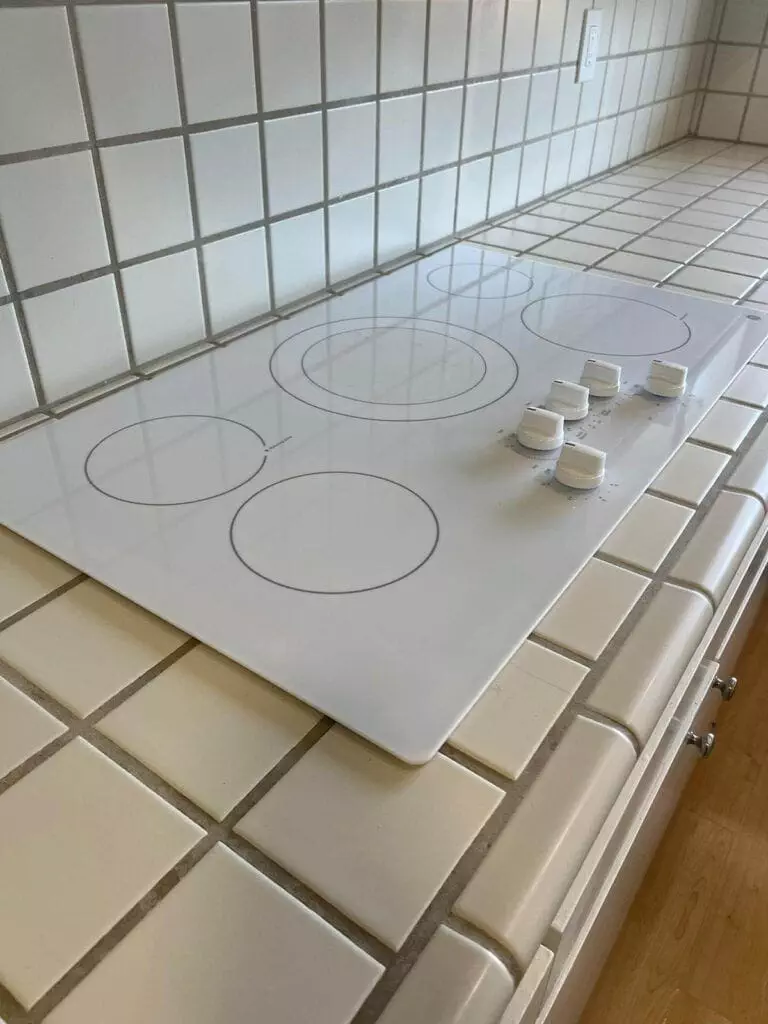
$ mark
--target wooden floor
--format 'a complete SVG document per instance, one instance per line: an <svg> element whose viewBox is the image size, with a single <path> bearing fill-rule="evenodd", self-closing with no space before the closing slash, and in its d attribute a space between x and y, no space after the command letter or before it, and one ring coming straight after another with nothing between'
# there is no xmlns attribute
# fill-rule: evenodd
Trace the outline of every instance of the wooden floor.
<svg viewBox="0 0 768 1024"><path fill-rule="evenodd" d="M718 718L716 748L710 760L698 763L582 1019L580 1024L768 1024L768 603L764 603L737 665L740 687L732 702L723 707Z"/></svg>

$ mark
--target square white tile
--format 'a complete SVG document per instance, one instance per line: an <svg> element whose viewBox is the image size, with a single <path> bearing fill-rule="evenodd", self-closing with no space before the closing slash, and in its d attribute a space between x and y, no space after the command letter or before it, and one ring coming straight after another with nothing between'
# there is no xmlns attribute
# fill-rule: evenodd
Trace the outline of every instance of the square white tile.
<svg viewBox="0 0 768 1024"><path fill-rule="evenodd" d="M473 5L471 17L469 55L468 53L468 76L472 78L486 75L497 74L500 70L506 0L485 0L485 2Z"/></svg>
<svg viewBox="0 0 768 1024"><path fill-rule="evenodd" d="M102 138L178 126L180 122L178 95L174 69L167 7L163 5L142 3L126 5L80 5L76 7L77 22L82 43L84 63L97 136Z"/></svg>
<svg viewBox="0 0 768 1024"><path fill-rule="evenodd" d="M761 212L757 210L755 215L740 223L734 228L735 234L742 234L761 238L768 239L768 221L758 219L758 214Z"/></svg>
<svg viewBox="0 0 768 1024"><path fill-rule="evenodd" d="M576 190L565 194L561 201L567 204L581 206L596 212L610 208L617 205L617 201L616 197L603 195L594 191L582 190Z"/></svg>
<svg viewBox="0 0 768 1024"><path fill-rule="evenodd" d="M424 141L424 169L430 169L457 161L459 156L459 150L461 123L462 97L463 91L461 86L449 89L427 92L426 97L425 132Z"/></svg>
<svg viewBox="0 0 768 1024"><path fill-rule="evenodd" d="M634 236L630 233L608 228L594 226L590 224L582 224L571 228L564 233L564 239L612 248L616 248L632 241Z"/></svg>
<svg viewBox="0 0 768 1024"><path fill-rule="evenodd" d="M747 365L738 375L723 396L729 399L760 408L768 407L768 369L757 365Z"/></svg>
<svg viewBox="0 0 768 1024"><path fill-rule="evenodd" d="M373 94L376 90L376 5L368 0L326 0L325 11L326 89L327 97L330 101Z"/></svg>
<svg viewBox="0 0 768 1024"><path fill-rule="evenodd" d="M644 494L621 521L601 547L600 551L631 566L651 572L656 572L693 515L693 510L652 495Z"/></svg>
<svg viewBox="0 0 768 1024"><path fill-rule="evenodd" d="M489 206L489 216L494 217L510 210L516 204L518 188L521 158L521 150L518 148L495 154L492 160L492 169Z"/></svg>
<svg viewBox="0 0 768 1024"><path fill-rule="evenodd" d="M449 739L452 745L514 780L520 775L587 674L587 668L560 655L526 640L492 682Z"/></svg>
<svg viewBox="0 0 768 1024"><path fill-rule="evenodd" d="M714 247L704 251L695 259L694 263L711 269L735 273L755 278L761 276L768 271L768 256L763 258L725 251Z"/></svg>
<svg viewBox="0 0 768 1024"><path fill-rule="evenodd" d="M558 217L543 216L538 212L544 208L539 206L531 213L518 216L506 222L505 227L515 230L521 229L526 232L532 232L536 234L548 236L557 235L568 231L573 228L572 222Z"/></svg>
<svg viewBox="0 0 768 1024"><path fill-rule="evenodd" d="M0 622L66 583L77 575L77 571L9 530L0 527Z"/></svg>
<svg viewBox="0 0 768 1024"><path fill-rule="evenodd" d="M679 268L680 264L666 259L662 259L630 252L619 252L609 256L600 265L601 269L611 270L650 281L659 282Z"/></svg>
<svg viewBox="0 0 768 1024"><path fill-rule="evenodd" d="M135 265L121 271L132 342L137 361L145 362L202 339L205 334L197 256L192 249Z"/></svg>
<svg viewBox="0 0 768 1024"><path fill-rule="evenodd" d="M492 149L498 90L498 84L494 82L483 82L467 85L464 115L464 133L462 143L462 157L468 157L488 151Z"/></svg>
<svg viewBox="0 0 768 1024"><path fill-rule="evenodd" d="M128 370L128 357L113 274L101 277L26 300L23 305L38 366L47 400L55 400Z"/></svg>
<svg viewBox="0 0 768 1024"><path fill-rule="evenodd" d="M385 755L336 726L311 749L240 822L236 830L392 948L398 949L441 885L503 796L503 791L441 755L416 770Z"/></svg>
<svg viewBox="0 0 768 1024"><path fill-rule="evenodd" d="M320 719L319 714L223 656L202 645L187 653L99 723L100 730L220 821Z"/></svg>
<svg viewBox="0 0 768 1024"><path fill-rule="evenodd" d="M696 246L700 248L713 242L721 232L717 229L706 228L682 223L673 219L660 224L649 233L651 237L664 239Z"/></svg>
<svg viewBox="0 0 768 1024"><path fill-rule="evenodd" d="M368 194L333 205L329 210L329 241L330 279L335 282L372 268L374 247L374 194Z"/></svg>
<svg viewBox="0 0 768 1024"><path fill-rule="evenodd" d="M186 639L184 634L91 580L86 580L8 627L0 635L0 656L32 682L80 715L87 715L177 649Z"/></svg>
<svg viewBox="0 0 768 1024"><path fill-rule="evenodd" d="M275 110L318 103L320 99L320 40L318 0L292 0L288 3L278 0L262 0L258 5L259 54L262 82L262 99L265 110Z"/></svg>
<svg viewBox="0 0 768 1024"><path fill-rule="evenodd" d="M748 102L747 110L741 136L745 141L768 146L768 98L751 97Z"/></svg>
<svg viewBox="0 0 768 1024"><path fill-rule="evenodd" d="M459 176L458 201L456 216L456 229L460 231L486 220L486 211L489 195L491 164L490 156L481 159L465 163L460 167Z"/></svg>
<svg viewBox="0 0 768 1024"><path fill-rule="evenodd" d="M717 402L692 434L691 439L706 445L729 452L736 452L746 436L760 415L760 410L728 401L722 399Z"/></svg>
<svg viewBox="0 0 768 1024"><path fill-rule="evenodd" d="M329 194L331 198L371 187L375 181L376 127L376 105L371 103L331 109L327 112Z"/></svg>
<svg viewBox="0 0 768 1024"><path fill-rule="evenodd" d="M24 289L100 267L108 264L108 253L91 154L86 151L0 166L0 215L18 288Z"/></svg>
<svg viewBox="0 0 768 1024"><path fill-rule="evenodd" d="M594 226L610 228L636 234L644 233L654 228L657 222L652 219L631 214L619 213L607 211L600 214L591 222Z"/></svg>
<svg viewBox="0 0 768 1024"><path fill-rule="evenodd" d="M427 82L433 84L460 80L464 75L465 48L468 31L468 0L444 0L433 6L430 14Z"/></svg>
<svg viewBox="0 0 768 1024"><path fill-rule="evenodd" d="M662 220L674 214L675 211L668 206L661 203L648 202L643 199L636 198L623 201L615 207L615 212L631 214L658 220Z"/></svg>
<svg viewBox="0 0 768 1024"><path fill-rule="evenodd" d="M202 235L209 235L259 220L263 217L262 187L259 134L257 125L251 124L192 134L190 140L200 230Z"/></svg>
<svg viewBox="0 0 768 1024"><path fill-rule="evenodd" d="M550 201L536 207L534 212L536 216L543 216L557 220L563 220L575 224L584 222L594 216L595 210L587 208L580 208L568 203L557 201ZM542 143L534 144L540 147Z"/></svg>
<svg viewBox="0 0 768 1024"><path fill-rule="evenodd" d="M15 838L0 849L0 869L5 882L4 912L0 921L0 972L7 987L26 1008L32 1005L152 887L203 836L203 831L81 739L76 739L0 796L0 821L3 833ZM41 829L48 839L40 843Z"/></svg>
<svg viewBox="0 0 768 1024"><path fill-rule="evenodd" d="M683 223L712 229L713 233L719 233L730 228L739 221L739 217L731 214L718 213L693 207L682 209L672 217L675 223Z"/></svg>
<svg viewBox="0 0 768 1024"><path fill-rule="evenodd" d="M735 231L727 234L715 242L715 247L729 252L734 252L761 258L768 257L768 239L746 235Z"/></svg>
<svg viewBox="0 0 768 1024"><path fill-rule="evenodd" d="M768 304L768 283L761 284L751 295L750 299L756 302Z"/></svg>
<svg viewBox="0 0 768 1024"><path fill-rule="evenodd" d="M524 133L528 96L530 84L530 76L524 75L517 77L502 80L500 87L496 147L500 148L513 145L522 141Z"/></svg>
<svg viewBox="0 0 768 1024"><path fill-rule="evenodd" d="M517 205L521 205L540 197L543 193L549 149L549 139L543 139L537 142L527 144L522 147L522 158ZM558 209L566 204L550 204ZM583 216L580 215L579 219L585 219L588 215L585 211Z"/></svg>
<svg viewBox="0 0 768 1024"><path fill-rule="evenodd" d="M37 406L37 401L14 309L10 304L0 307L0 417L4 419L19 415Z"/></svg>
<svg viewBox="0 0 768 1024"><path fill-rule="evenodd" d="M65 731L66 727L32 700L0 676L0 778L2 778Z"/></svg>
<svg viewBox="0 0 768 1024"><path fill-rule="evenodd" d="M381 100L379 114L380 120L379 181L385 183L417 173L419 169L421 141L422 95L417 95Z"/></svg>
<svg viewBox="0 0 768 1024"><path fill-rule="evenodd" d="M715 53L707 88L716 92L748 93L756 66L759 52L754 46L716 46Z"/></svg>
<svg viewBox="0 0 768 1024"><path fill-rule="evenodd" d="M261 1021L299 1021L311 1017L313 1024L349 1024L384 968L281 888L222 845L217 845L139 924L47 1018L49 1024L79 1024L100 1018L107 1008L111 1024L131 1024L161 1012L166 1020L182 1020L188 1024L206 1024L213 1020L247 1020L257 1007Z"/></svg>
<svg viewBox="0 0 768 1024"><path fill-rule="evenodd" d="M673 279L674 284L736 298L744 294L754 284L754 279L742 275L729 273L698 266L690 266L682 269Z"/></svg>
<svg viewBox="0 0 768 1024"><path fill-rule="evenodd" d="M699 133L706 136L727 139L736 139L747 102L746 97L722 93L707 93L705 97L699 125Z"/></svg>
<svg viewBox="0 0 768 1024"><path fill-rule="evenodd" d="M204 3L177 3L176 8L182 74L188 121L192 123L253 114L257 109L250 5L246 2Z"/></svg>
<svg viewBox="0 0 768 1024"><path fill-rule="evenodd" d="M213 332L219 332L266 312L269 308L269 296L264 228L253 230L203 245L203 263Z"/></svg>
<svg viewBox="0 0 768 1024"><path fill-rule="evenodd" d="M388 188L381 189L379 193L378 246L378 263L384 263L416 248L418 198L419 194L419 183L415 180Z"/></svg>
<svg viewBox="0 0 768 1024"><path fill-rule="evenodd" d="M111 219L113 225L118 258L124 260L192 240L193 230L183 141L179 138L170 138L105 148L101 154Z"/></svg>
<svg viewBox="0 0 768 1024"><path fill-rule="evenodd" d="M421 184L421 212L419 230L419 245L426 245L439 240L451 234L454 229L454 212L456 208L457 198L458 172L456 167L423 176Z"/></svg>
<svg viewBox="0 0 768 1024"><path fill-rule="evenodd" d="M525 135L526 139L532 139L547 135L551 132L552 128L558 84L558 71L535 72L531 77L529 107Z"/></svg>
<svg viewBox="0 0 768 1024"><path fill-rule="evenodd" d="M381 89L386 92L415 87L422 84L424 73L424 55L426 20L426 0L381 0Z"/></svg>
<svg viewBox="0 0 768 1024"><path fill-rule="evenodd" d="M0 153L17 152L82 141L87 138L87 134L67 22L65 7L36 8L4 8L0 13Z"/></svg>
<svg viewBox="0 0 768 1024"><path fill-rule="evenodd" d="M325 286L325 239L323 215L321 210L284 220L272 225L271 236L275 297L278 306L292 302Z"/></svg>
<svg viewBox="0 0 768 1024"><path fill-rule="evenodd" d="M270 120L265 123L265 142L267 162L267 179L270 214L275 215L322 201L323 197L323 148L322 115L318 112Z"/></svg>
<svg viewBox="0 0 768 1024"><path fill-rule="evenodd" d="M593 558L584 567L535 629L536 634L593 661L598 658L648 585L648 580L636 574Z"/></svg>
<svg viewBox="0 0 768 1024"><path fill-rule="evenodd" d="M602 247L569 240L562 238L550 240L535 248L532 253L544 257L552 257L557 260L561 260L583 266L591 266L610 254L610 250Z"/></svg>
<svg viewBox="0 0 768 1024"><path fill-rule="evenodd" d="M768 16L763 4L756 0L727 0L718 38L722 41L740 43L753 43L762 36Z"/></svg>

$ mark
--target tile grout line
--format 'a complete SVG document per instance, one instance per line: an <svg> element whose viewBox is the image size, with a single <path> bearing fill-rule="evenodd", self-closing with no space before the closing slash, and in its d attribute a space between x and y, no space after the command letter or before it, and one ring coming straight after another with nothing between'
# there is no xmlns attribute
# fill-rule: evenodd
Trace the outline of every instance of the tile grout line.
<svg viewBox="0 0 768 1024"><path fill-rule="evenodd" d="M475 0L467 0L467 16L464 51L464 71L461 100L458 156L459 162L454 189L454 205L452 227L452 232L455 236L458 229L459 200L461 181L461 162L464 158L464 142L466 126L466 115L469 84L467 80L471 50L472 32L472 23Z"/></svg>
<svg viewBox="0 0 768 1024"><path fill-rule="evenodd" d="M427 86L429 81L429 66L430 36L432 20L432 9L434 0L426 0L425 13L425 34L422 79L424 90L422 98L420 128L420 141L418 179L419 183L417 199L416 218L416 249L418 250L422 244L421 235L421 221L423 201L423 194L425 170L424 166L426 145L428 98Z"/></svg>
<svg viewBox="0 0 768 1024"><path fill-rule="evenodd" d="M329 146L327 88L327 51L326 28L326 0L318 0L318 17L320 81L321 127L322 198L325 289L331 289L331 270L329 184Z"/></svg>
<svg viewBox="0 0 768 1024"><path fill-rule="evenodd" d="M381 155L381 108L382 58L383 6L384 0L375 0L375 15L376 19L375 42L375 59L374 156L374 172L373 195L374 208L373 215L374 224L373 231L373 253L372 264L374 269L378 269L381 262L380 255L380 221L381 189L380 173Z"/></svg>
<svg viewBox="0 0 768 1024"><path fill-rule="evenodd" d="M495 109L490 151L491 155L488 185L485 208L485 221L489 220L495 170L499 122L501 107L504 66L506 54L509 13L510 5L514 0L504 0L504 11L502 19L501 36ZM530 81L528 87L530 91ZM431 4L432 0L428 0Z"/></svg>
<svg viewBox="0 0 768 1024"><path fill-rule="evenodd" d="M257 110L259 117L257 123L261 185L262 216L269 311L277 309L274 274L272 236L272 220L270 214L270 207L266 145L266 131L264 117L264 108L263 85L261 73L259 16L257 0L250 0L249 6L250 16L251 44L253 55L253 68Z"/></svg>

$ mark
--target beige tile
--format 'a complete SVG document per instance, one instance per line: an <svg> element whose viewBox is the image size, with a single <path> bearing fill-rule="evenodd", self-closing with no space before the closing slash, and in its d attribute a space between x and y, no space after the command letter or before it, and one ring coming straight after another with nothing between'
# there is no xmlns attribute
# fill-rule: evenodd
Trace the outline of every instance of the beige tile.
<svg viewBox="0 0 768 1024"><path fill-rule="evenodd" d="M603 545L600 551L632 566L652 572L657 570L693 515L693 510L651 495L643 495L614 530Z"/></svg>
<svg viewBox="0 0 768 1024"><path fill-rule="evenodd" d="M685 442L667 465L651 484L651 489L663 495L696 505L700 504L730 460L730 456L724 453L704 448Z"/></svg>
<svg viewBox="0 0 768 1024"><path fill-rule="evenodd" d="M0 980L25 1007L31 1006L197 842L203 831L82 740L76 739L0 796L0 875L3 885L3 911L0 917Z"/></svg>
<svg viewBox="0 0 768 1024"><path fill-rule="evenodd" d="M0 527L0 621L18 612L76 576L77 571L7 529Z"/></svg>
<svg viewBox="0 0 768 1024"><path fill-rule="evenodd" d="M0 633L0 656L30 680L79 714L86 715L170 654L187 639L182 633L93 581L86 580Z"/></svg>
<svg viewBox="0 0 768 1024"><path fill-rule="evenodd" d="M585 266L592 265L609 254L610 250L606 248L579 242L569 241L562 238L557 238L545 242L534 249L532 254L547 258L552 257L557 260L562 260Z"/></svg>
<svg viewBox="0 0 768 1024"><path fill-rule="evenodd" d="M216 846L46 1019L46 1024L136 1024L141 1021L169 1024L286 1023L348 1024L384 969L304 906L225 847Z"/></svg>
<svg viewBox="0 0 768 1024"><path fill-rule="evenodd" d="M507 222L506 227L549 237L553 235L557 235L569 229L572 224L570 219L566 220L541 215L539 210L532 213L521 215ZM541 237L540 242L545 240ZM578 214L578 210L573 212Z"/></svg>
<svg viewBox="0 0 768 1024"><path fill-rule="evenodd" d="M511 778L519 776L586 675L588 670L583 666L532 642L526 641L499 673L453 734L450 741L452 745Z"/></svg>
<svg viewBox="0 0 768 1024"><path fill-rule="evenodd" d="M412 768L386 756L337 726L324 736L242 820L236 830L341 910L393 948L398 948L502 797L504 792L440 754L420 768Z"/></svg>
<svg viewBox="0 0 768 1024"><path fill-rule="evenodd" d="M648 585L648 580L629 571L592 558L537 626L534 633L587 658L596 659L605 648Z"/></svg>
<svg viewBox="0 0 768 1024"><path fill-rule="evenodd" d="M768 507L768 427L763 429L746 454L728 482L729 488L754 494Z"/></svg>
<svg viewBox="0 0 768 1024"><path fill-rule="evenodd" d="M428 944L378 1020L378 1024L483 1024L496 1024L512 995L514 987L511 977L499 959L481 946L451 929L441 926Z"/></svg>
<svg viewBox="0 0 768 1024"><path fill-rule="evenodd" d="M725 393L727 398L760 408L768 407L768 368L761 367L756 365L747 365L736 378Z"/></svg>
<svg viewBox="0 0 768 1024"><path fill-rule="evenodd" d="M548 236L535 234L519 230L512 230L506 227L495 227L486 230L473 237L472 241L491 245L517 252L530 248L546 240Z"/></svg>
<svg viewBox="0 0 768 1024"><path fill-rule="evenodd" d="M630 729L641 743L646 743L650 735L713 615L710 603L699 593L665 583L653 598L639 621L587 701L587 705L604 714Z"/></svg>
<svg viewBox="0 0 768 1024"><path fill-rule="evenodd" d="M590 224L583 224L572 228L563 235L564 240L581 242L601 246L618 247L631 241L634 236L630 233L608 228L595 227Z"/></svg>
<svg viewBox="0 0 768 1024"><path fill-rule="evenodd" d="M667 259L682 263L694 256L700 250L700 246L684 242L676 242L668 239L649 236L645 236L637 239L628 246L629 251L656 258Z"/></svg>
<svg viewBox="0 0 768 1024"><path fill-rule="evenodd" d="M672 570L670 576L683 583L697 586L710 596L716 605L720 602L763 518L765 512L762 502L751 495L723 491L717 497Z"/></svg>
<svg viewBox="0 0 768 1024"><path fill-rule="evenodd" d="M673 282L677 285L735 298L739 297L749 290L754 283L754 279L743 275L710 269L702 266L690 266L684 268L674 276Z"/></svg>
<svg viewBox="0 0 768 1024"><path fill-rule="evenodd" d="M99 723L99 729L219 820L225 816L253 787L320 719L318 713L207 647L199 646L177 661Z"/></svg>
<svg viewBox="0 0 768 1024"><path fill-rule="evenodd" d="M65 726L0 676L0 779L67 729Z"/></svg>
<svg viewBox="0 0 768 1024"><path fill-rule="evenodd" d="M720 249L710 248L701 253L695 260L695 264L717 270L728 271L753 277L759 277L768 270L768 258L762 258L725 251Z"/></svg>
<svg viewBox="0 0 768 1024"><path fill-rule="evenodd" d="M760 415L760 410L720 399L717 402L692 434L691 439L713 447L730 452L736 452Z"/></svg>
<svg viewBox="0 0 768 1024"><path fill-rule="evenodd" d="M679 264L670 260L641 255L633 252L619 252L610 256L601 264L601 268L613 270L617 272L656 282L664 279L678 268Z"/></svg>
<svg viewBox="0 0 768 1024"><path fill-rule="evenodd" d="M547 990L547 985L555 955L545 946L540 946L516 988L512 998L499 1024L536 1024Z"/></svg>
<svg viewBox="0 0 768 1024"><path fill-rule="evenodd" d="M636 754L630 740L614 728L577 717L456 904L458 914L505 946L524 970L530 963L558 907L634 763Z"/></svg>

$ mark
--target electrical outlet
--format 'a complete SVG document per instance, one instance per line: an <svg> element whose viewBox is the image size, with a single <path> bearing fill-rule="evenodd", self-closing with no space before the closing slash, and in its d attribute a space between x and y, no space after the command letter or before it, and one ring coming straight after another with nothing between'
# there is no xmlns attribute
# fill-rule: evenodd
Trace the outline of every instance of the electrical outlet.
<svg viewBox="0 0 768 1024"><path fill-rule="evenodd" d="M602 25L602 10L591 9L584 12L578 63L576 73L576 83L583 83L594 78L599 48L600 36Z"/></svg>

